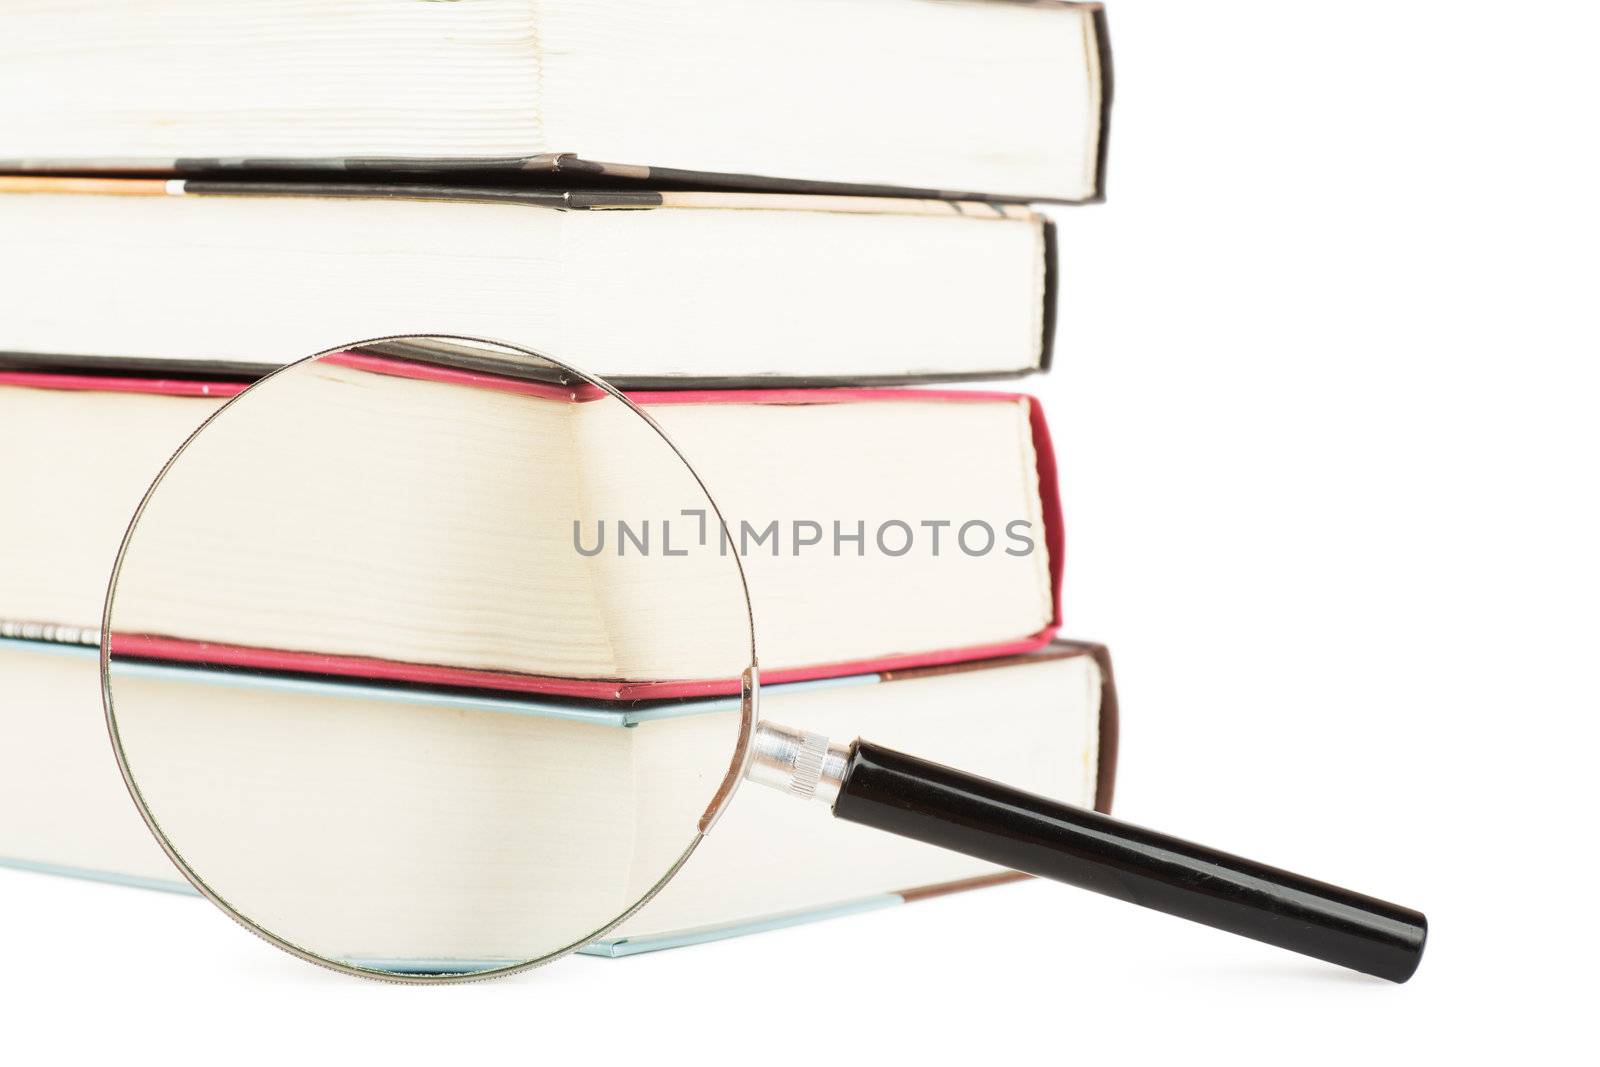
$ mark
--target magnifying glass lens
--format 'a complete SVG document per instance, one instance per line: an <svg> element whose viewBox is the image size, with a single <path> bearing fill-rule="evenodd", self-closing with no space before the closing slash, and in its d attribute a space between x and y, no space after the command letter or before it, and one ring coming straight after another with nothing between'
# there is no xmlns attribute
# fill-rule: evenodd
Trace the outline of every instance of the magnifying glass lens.
<svg viewBox="0 0 1600 1067"><path fill-rule="evenodd" d="M749 604L737 555L723 551L721 518L696 476L648 418L604 384L546 358L502 345L432 337L388 340L322 354L284 369L229 402L191 438L153 485L127 534L105 615L107 713L128 784L157 837L194 884L256 933L315 961L388 977L479 975L550 960L620 922L678 868L727 797L751 730L752 710L685 717L666 728L636 726L626 698L746 693L754 663Z"/></svg>

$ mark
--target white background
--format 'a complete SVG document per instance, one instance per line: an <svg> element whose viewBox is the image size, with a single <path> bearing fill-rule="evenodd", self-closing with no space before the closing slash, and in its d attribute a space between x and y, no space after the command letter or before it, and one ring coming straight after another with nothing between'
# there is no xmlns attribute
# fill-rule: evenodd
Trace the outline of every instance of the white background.
<svg viewBox="0 0 1600 1067"><path fill-rule="evenodd" d="M1118 814L1426 909L1434 936L1418 978L1397 988L1056 886L1036 882L624 962L577 959L506 981L450 988L397 988L328 974L272 951L194 900L13 873L0 874L0 1042L65 1059L251 1063L344 1056L403 1063L479 1058L855 1062L866 1058L1374 1062L1588 1046L1596 946L1594 914L1597 580L1597 139L1596 8L1585 4L1116 2L1109 8L1118 78L1107 205L1058 213L1065 278L1057 370L1036 385L1052 415L1068 510L1067 631L1112 645L1125 712Z"/></svg>

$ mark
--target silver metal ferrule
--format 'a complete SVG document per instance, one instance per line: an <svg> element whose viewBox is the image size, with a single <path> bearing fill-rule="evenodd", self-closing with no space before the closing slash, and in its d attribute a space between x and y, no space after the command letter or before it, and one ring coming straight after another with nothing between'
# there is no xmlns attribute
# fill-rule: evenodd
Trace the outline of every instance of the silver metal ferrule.
<svg viewBox="0 0 1600 1067"><path fill-rule="evenodd" d="M831 744L825 736L768 722L759 722L752 739L752 758L745 776L751 781L774 788L803 799L815 798L831 805L839 794L850 753L848 745Z"/></svg>

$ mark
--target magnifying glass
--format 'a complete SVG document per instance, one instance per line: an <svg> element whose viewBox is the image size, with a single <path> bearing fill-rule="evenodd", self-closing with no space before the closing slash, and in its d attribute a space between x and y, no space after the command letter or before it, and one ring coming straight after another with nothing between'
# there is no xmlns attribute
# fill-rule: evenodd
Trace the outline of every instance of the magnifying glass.
<svg viewBox="0 0 1600 1067"><path fill-rule="evenodd" d="M110 736L131 795L162 847L198 890L245 927L298 957L348 973L412 983L473 980L523 970L569 953L625 921L680 871L746 779L831 808L833 816L1139 904L1397 982L1415 972L1427 934L1423 914L874 745L760 720L756 619L739 554L710 487L651 416L606 382L532 350L460 336L403 336L351 344L284 367L218 408L162 470L135 514L116 562L103 620L102 675ZM673 716L676 698L737 696L737 714ZM664 694L644 717L611 697ZM598 549L593 539L610 521L614 542Z"/></svg>

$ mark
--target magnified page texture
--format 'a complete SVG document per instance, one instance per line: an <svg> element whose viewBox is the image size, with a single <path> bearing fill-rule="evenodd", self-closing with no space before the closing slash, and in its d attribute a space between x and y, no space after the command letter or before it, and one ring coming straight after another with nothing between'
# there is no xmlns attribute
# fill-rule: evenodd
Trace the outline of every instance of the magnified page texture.
<svg viewBox="0 0 1600 1067"><path fill-rule="evenodd" d="M580 549L579 530L625 496L635 513L717 515L693 471L642 414L599 384L523 352L411 338L328 354L290 367L230 401L191 439L152 488L127 538L108 607L108 708L122 763L148 820L191 879L257 931L321 960L397 976L470 974L526 964L571 949L627 914L681 863L722 798L748 719L701 716L640 731L614 698L623 684L660 683L691 691L737 692L753 663L749 608L737 559L706 545L622 556L600 571ZM628 651L645 644L657 651L647 663Z"/></svg>

